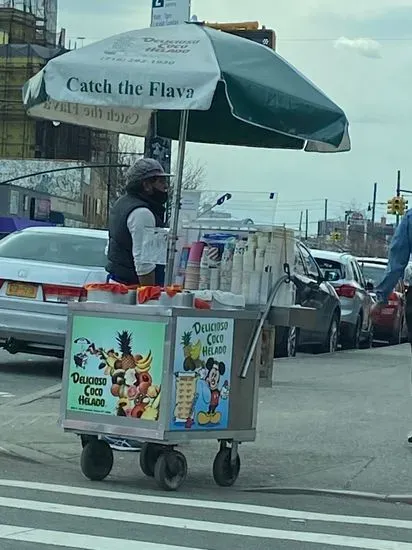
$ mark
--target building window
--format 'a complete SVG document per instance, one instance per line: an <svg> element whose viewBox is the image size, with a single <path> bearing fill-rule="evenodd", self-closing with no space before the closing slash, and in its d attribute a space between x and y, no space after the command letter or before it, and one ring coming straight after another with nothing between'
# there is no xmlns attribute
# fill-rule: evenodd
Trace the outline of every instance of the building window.
<svg viewBox="0 0 412 550"><path fill-rule="evenodd" d="M102 215L102 201L101 199L97 199L96 213L99 217L100 216Z"/></svg>

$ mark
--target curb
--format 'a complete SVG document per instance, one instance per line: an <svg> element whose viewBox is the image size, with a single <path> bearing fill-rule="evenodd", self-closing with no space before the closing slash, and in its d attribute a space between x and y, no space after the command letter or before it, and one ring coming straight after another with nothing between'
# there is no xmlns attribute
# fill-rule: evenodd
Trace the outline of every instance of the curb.
<svg viewBox="0 0 412 550"><path fill-rule="evenodd" d="M0 447L0 454L7 455L11 457L35 464L43 464L47 462L48 456L42 453L29 448L24 447L12 444L7 444Z"/></svg>
<svg viewBox="0 0 412 550"><path fill-rule="evenodd" d="M57 393L61 391L61 383L54 385L34 393L25 396L18 399L13 400L13 407L21 406L32 403L43 398L50 396ZM9 402L4 404L0 405L0 410L5 408L9 408Z"/></svg>
<svg viewBox="0 0 412 550"><path fill-rule="evenodd" d="M241 492L278 494L281 495L297 495L320 496L326 496L342 498L351 498L367 500L371 500L392 503L397 503L412 504L412 494L405 494L401 495L391 494L381 494L357 491L337 490L315 488L293 487L265 487L260 487L241 489Z"/></svg>

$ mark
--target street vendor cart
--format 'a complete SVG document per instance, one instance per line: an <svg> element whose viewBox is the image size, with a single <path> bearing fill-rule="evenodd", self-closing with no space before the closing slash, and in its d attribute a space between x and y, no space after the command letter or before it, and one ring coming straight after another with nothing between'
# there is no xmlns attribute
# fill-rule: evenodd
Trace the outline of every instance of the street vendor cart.
<svg viewBox="0 0 412 550"><path fill-rule="evenodd" d="M144 474L155 477L162 489L176 490L184 480L187 468L185 456L176 448L180 443L205 439L216 439L221 443L212 468L218 485L229 486L235 482L240 470L238 443L255 440L258 384L257 351L261 332L280 286L290 279L290 270L286 264L284 274L274 281L266 304L254 310L238 306L205 310L197 309L192 292L180 293L185 299L159 300L158 304L139 303L89 302L70 304L62 392L61 424L65 430L81 434L83 446L81 462L83 472L89 479L102 480L109 474L113 463L112 449L100 436L113 435L142 440L141 465ZM160 136L179 140L176 178L173 183L172 223L167 241L166 285L174 283L175 259L186 141L193 142L319 152L337 152L350 150L347 118L343 111L276 53L259 44L194 23L185 25L137 30L112 37L53 59L25 85L23 99L29 115L59 123L78 124L115 132L146 136L152 120Z"/></svg>
<svg viewBox="0 0 412 550"><path fill-rule="evenodd" d="M245 310L219 311L196 310L190 307L129 306L97 303L73 304L70 309L61 403L61 423L65 430L83 434L82 471L91 480L101 480L110 473L113 463L113 453L108 444L96 436L108 435L146 441L140 456L141 469L146 475L154 477L163 489L177 489L186 477L187 468L185 456L174 447L185 442L201 439L220 440L220 448L213 465L213 475L217 485L231 486L238 477L240 466L237 443L254 440L256 435L257 399L259 372L255 353L246 377L240 377L242 364L256 321L256 314ZM83 353L84 361L80 366L74 358Z"/></svg>

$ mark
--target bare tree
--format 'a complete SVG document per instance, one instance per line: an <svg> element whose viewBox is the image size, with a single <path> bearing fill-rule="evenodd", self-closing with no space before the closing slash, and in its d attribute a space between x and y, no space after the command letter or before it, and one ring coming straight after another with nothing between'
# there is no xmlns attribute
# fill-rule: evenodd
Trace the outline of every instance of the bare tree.
<svg viewBox="0 0 412 550"><path fill-rule="evenodd" d="M183 174L182 189L188 191L193 191L202 190L204 187L206 175L206 165L199 162L199 160L193 161L189 156L185 161ZM173 187L175 180L175 175L171 180L171 186ZM176 174L177 170L176 165L172 173Z"/></svg>

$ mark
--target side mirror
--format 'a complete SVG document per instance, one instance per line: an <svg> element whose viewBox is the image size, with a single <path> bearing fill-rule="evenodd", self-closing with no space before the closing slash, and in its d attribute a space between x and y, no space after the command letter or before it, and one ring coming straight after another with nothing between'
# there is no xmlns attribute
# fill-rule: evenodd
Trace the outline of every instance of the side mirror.
<svg viewBox="0 0 412 550"><path fill-rule="evenodd" d="M374 284L372 282L368 281L366 284L366 290L369 292L373 292L374 290Z"/></svg>

